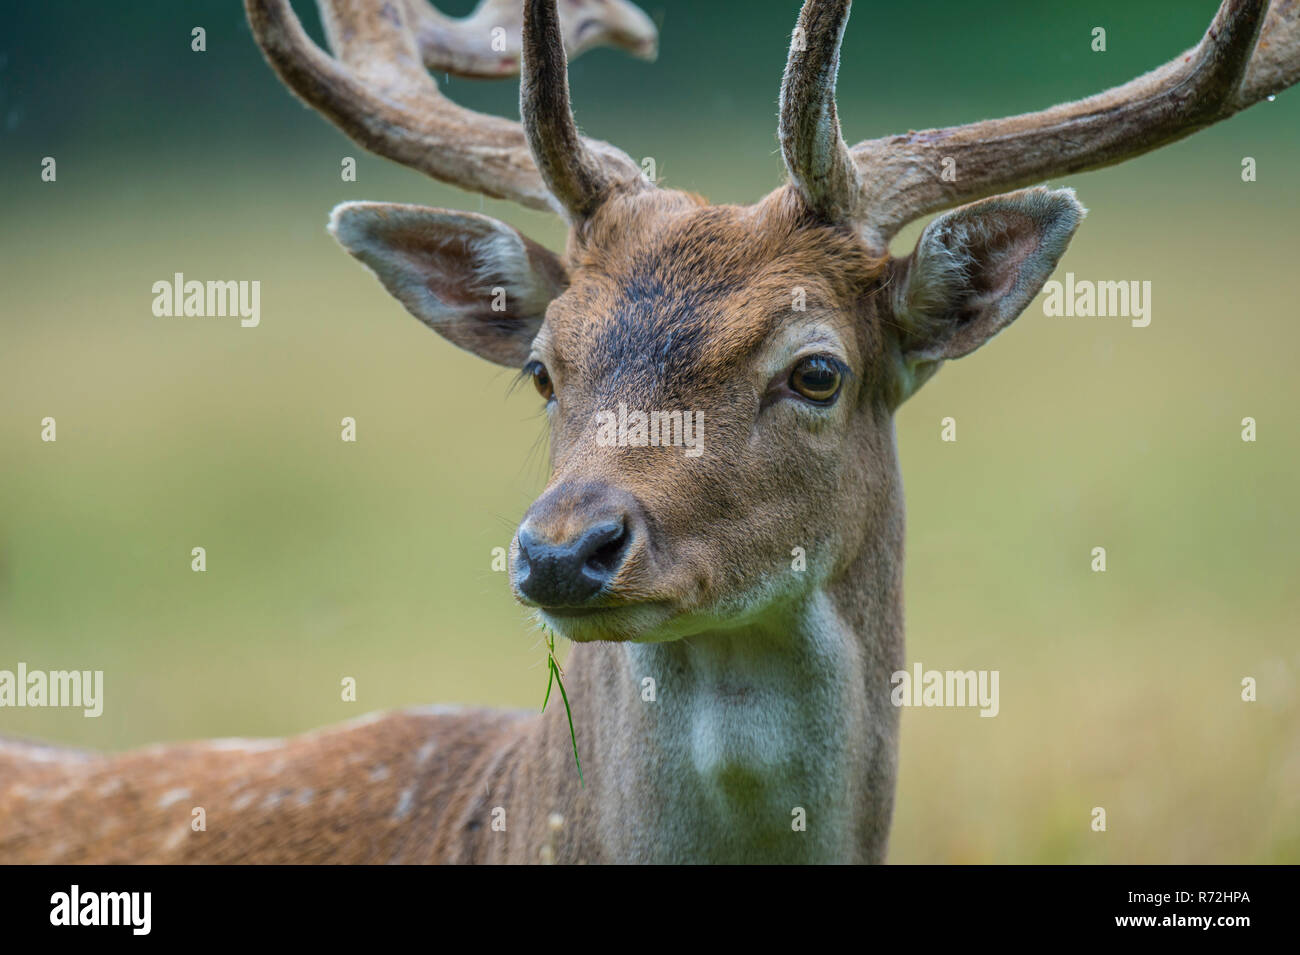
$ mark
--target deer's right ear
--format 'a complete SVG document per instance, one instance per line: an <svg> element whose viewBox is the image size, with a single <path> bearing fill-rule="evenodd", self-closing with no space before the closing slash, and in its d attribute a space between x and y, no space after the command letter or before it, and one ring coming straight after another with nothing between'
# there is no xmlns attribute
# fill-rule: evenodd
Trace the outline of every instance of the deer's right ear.
<svg viewBox="0 0 1300 955"><path fill-rule="evenodd" d="M543 321L547 304L568 286L567 272L557 256L502 222L482 215L401 204L348 202L334 208L328 229L347 251L374 272L386 289L420 320L458 346L499 364L519 369L526 363L532 342Z"/></svg>

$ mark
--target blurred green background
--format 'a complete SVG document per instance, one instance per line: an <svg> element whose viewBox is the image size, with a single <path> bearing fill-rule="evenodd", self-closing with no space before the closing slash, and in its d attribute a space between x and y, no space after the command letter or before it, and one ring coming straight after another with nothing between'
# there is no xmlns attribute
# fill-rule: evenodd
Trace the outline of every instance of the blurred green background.
<svg viewBox="0 0 1300 955"><path fill-rule="evenodd" d="M542 417L531 388L507 395L511 374L454 349L411 318L324 233L329 207L346 198L404 201L490 212L559 249L559 221L442 186L363 152L282 88L256 50L237 2L94 4L54 0L4 8L0 51L0 667L104 669L107 702L98 721L60 710L0 710L0 731L111 749L187 737L290 734L375 709L440 700L536 707L544 687L543 648L490 561L546 478ZM1295 545L1300 536L1296 273L1300 94L1293 91L1151 157L1069 180L1091 211L1056 276L1152 282L1153 321L1043 317L1040 298L991 348L946 368L898 415L908 500L908 659L932 668L1001 670L1001 712L906 710L892 862L1300 862L1300 663ZM927 0L890 4L859 1L845 41L838 103L847 138L858 139L1039 108L1130 79L1193 44L1213 16L1214 0L1099 0L1085 4ZM598 49L572 64L575 109L585 129L657 162L664 183L726 202L751 202L782 181L775 139L776 94L797 2L654 0L643 5L662 27L662 55L651 65ZM190 278L261 280L261 327L244 330L235 319L154 318L151 284L180 270ZM516 117L518 83L451 80L443 89L466 105ZM341 157L358 157L359 182L340 182ZM358 443L339 441L341 417L358 419ZM958 442L939 442L940 418L957 418ZM359 702L340 702L341 677L358 679ZM1109 571L1090 572L1091 547L1107 547ZM191 547L207 547L208 572L190 572ZM58 419L58 443L40 442L42 417ZM1091 807L1107 808L1109 831L1089 830ZM207 53L190 52L191 27L207 28ZM1242 417L1258 419L1258 443L1241 442ZM1258 703L1240 702L1244 676L1258 679ZM39 180L43 156L57 158L57 183ZM296 3L309 31L321 36L314 6ZM1242 157L1257 159L1258 182L1242 183ZM1107 29L1107 52L1090 51L1092 27Z"/></svg>

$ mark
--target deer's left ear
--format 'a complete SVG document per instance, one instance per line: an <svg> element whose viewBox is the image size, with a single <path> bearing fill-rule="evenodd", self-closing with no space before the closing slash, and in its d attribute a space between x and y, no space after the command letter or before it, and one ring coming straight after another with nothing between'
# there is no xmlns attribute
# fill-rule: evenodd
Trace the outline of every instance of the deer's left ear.
<svg viewBox="0 0 1300 955"><path fill-rule="evenodd" d="M1086 211L1070 189L1051 190L1040 187L997 196L954 209L929 223L911 256L895 262L893 309L900 357L898 401L906 399L937 370L944 360L963 357L984 343L1016 319L1047 281Z"/></svg>
<svg viewBox="0 0 1300 955"><path fill-rule="evenodd" d="M482 215L409 205L350 201L333 209L328 230L354 256L371 269L388 291L416 317L456 345L499 364L518 369L526 363L533 340L541 326L548 303L569 285L566 270L557 256L500 221Z"/></svg>

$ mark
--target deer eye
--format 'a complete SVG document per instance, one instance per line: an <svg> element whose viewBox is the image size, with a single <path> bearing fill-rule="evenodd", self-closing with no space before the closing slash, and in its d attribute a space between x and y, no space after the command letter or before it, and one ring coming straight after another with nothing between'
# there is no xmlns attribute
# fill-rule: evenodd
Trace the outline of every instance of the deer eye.
<svg viewBox="0 0 1300 955"><path fill-rule="evenodd" d="M789 386L792 391L810 401L821 404L830 404L837 396L841 388L842 374L840 363L831 358L817 355L803 359L792 370L789 380Z"/></svg>
<svg viewBox="0 0 1300 955"><path fill-rule="evenodd" d="M554 386L547 370L541 362L533 361L526 366L524 370L526 375L530 376L538 392L545 400L550 401L554 395Z"/></svg>

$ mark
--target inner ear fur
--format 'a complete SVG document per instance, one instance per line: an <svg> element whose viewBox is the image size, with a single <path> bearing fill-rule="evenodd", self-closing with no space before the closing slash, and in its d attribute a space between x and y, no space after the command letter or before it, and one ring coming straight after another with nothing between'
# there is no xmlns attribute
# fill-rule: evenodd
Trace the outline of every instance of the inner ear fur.
<svg viewBox="0 0 1300 955"><path fill-rule="evenodd" d="M349 201L333 209L328 229L350 254L366 265L409 312L454 344L498 364L519 368L526 362L532 342L543 322L547 305L568 286L567 272L559 257L498 220L479 214L400 204Z"/></svg>
<svg viewBox="0 0 1300 955"><path fill-rule="evenodd" d="M896 261L892 303L903 375L914 380L904 390L910 393L945 360L962 357L982 345L1017 318L1047 281L1086 212L1071 189L1052 190L1040 187L997 196L963 206L938 217L927 226L911 256Z"/></svg>

